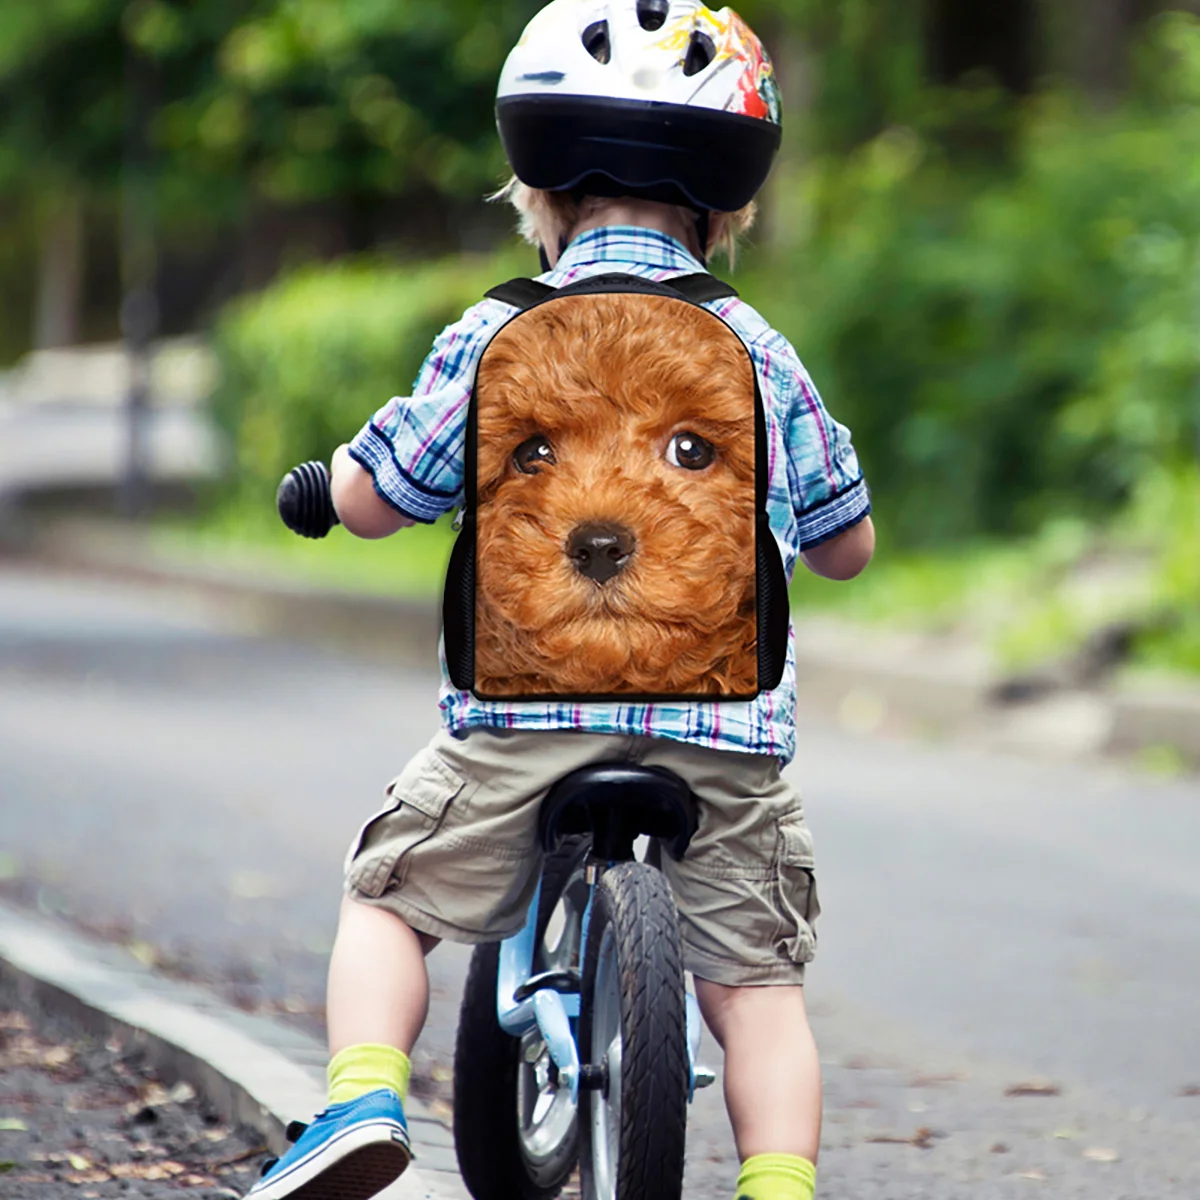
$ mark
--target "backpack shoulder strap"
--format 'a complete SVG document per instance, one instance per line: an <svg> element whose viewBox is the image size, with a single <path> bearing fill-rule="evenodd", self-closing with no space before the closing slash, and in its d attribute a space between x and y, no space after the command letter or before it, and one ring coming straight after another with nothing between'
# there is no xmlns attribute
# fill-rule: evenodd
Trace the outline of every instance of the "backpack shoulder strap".
<svg viewBox="0 0 1200 1200"><path fill-rule="evenodd" d="M739 297L737 290L727 283L707 273L702 272L674 278L664 281L667 286L678 292L686 299L696 304L703 304L714 300Z"/></svg>
<svg viewBox="0 0 1200 1200"><path fill-rule="evenodd" d="M492 288L486 293L486 297L511 305L523 312L551 296L557 289L550 285L528 278L515 278Z"/></svg>
<svg viewBox="0 0 1200 1200"><path fill-rule="evenodd" d="M704 304L715 300L738 297L738 291L727 283L705 272L701 272L662 281L659 285L639 277L613 275L587 278L572 286L570 291L587 292L609 290L625 290L635 284L640 286L637 290L657 291L664 288L673 291L694 304ZM490 289L486 296L524 311L546 300L560 290L550 285L530 278L515 278Z"/></svg>

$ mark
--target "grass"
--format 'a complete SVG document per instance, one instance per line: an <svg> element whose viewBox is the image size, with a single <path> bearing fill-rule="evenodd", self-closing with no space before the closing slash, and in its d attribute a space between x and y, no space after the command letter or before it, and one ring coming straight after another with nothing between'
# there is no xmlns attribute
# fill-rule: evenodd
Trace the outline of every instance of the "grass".
<svg viewBox="0 0 1200 1200"><path fill-rule="evenodd" d="M432 526L416 525L384 540L366 541L354 537L338 526L326 538L318 541L300 538L279 524L231 510L207 516L198 522L169 521L156 525L149 538L153 551L164 560L183 563L190 567L249 574L284 584L302 584L326 590L385 596L421 597L434 595L442 588L454 536L448 518Z"/></svg>

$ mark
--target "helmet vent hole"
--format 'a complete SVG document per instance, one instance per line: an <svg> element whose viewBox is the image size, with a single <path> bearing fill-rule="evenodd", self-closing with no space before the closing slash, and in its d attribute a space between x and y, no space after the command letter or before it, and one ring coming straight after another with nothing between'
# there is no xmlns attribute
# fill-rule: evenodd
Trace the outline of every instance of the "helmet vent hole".
<svg viewBox="0 0 1200 1200"><path fill-rule="evenodd" d="M683 74L689 77L698 74L712 64L716 56L716 47L714 41L708 35L698 31L693 31L683 67Z"/></svg>
<svg viewBox="0 0 1200 1200"><path fill-rule="evenodd" d="M637 7L637 14L640 25L644 30L655 31L659 29L665 24L670 6L670 0L638 0Z"/></svg>
<svg viewBox="0 0 1200 1200"><path fill-rule="evenodd" d="M602 20L591 24L584 31L582 37L583 44L590 55L600 63L605 64L609 63L611 59L611 44L609 34L608 22Z"/></svg>

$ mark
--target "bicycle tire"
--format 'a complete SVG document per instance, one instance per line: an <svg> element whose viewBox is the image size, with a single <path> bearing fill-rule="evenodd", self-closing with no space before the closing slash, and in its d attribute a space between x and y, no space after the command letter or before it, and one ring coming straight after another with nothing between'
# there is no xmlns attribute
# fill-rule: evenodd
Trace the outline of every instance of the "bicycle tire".
<svg viewBox="0 0 1200 1200"><path fill-rule="evenodd" d="M553 1200L570 1177L578 1157L577 1127L547 1162L531 1166L522 1147L518 1114L518 1075L522 1043L504 1031L497 1021L496 1001L500 943L478 945L473 952L461 1002L455 1050L453 1125L456 1153L463 1181L474 1200ZM567 838L544 862L536 941L540 947L551 916L572 877L579 871L590 845L589 836Z"/></svg>
<svg viewBox="0 0 1200 1200"><path fill-rule="evenodd" d="M579 1043L583 1057L598 1066L607 1042L606 1024L619 1026L619 1078L614 1078L610 1056L606 1088L585 1093L580 1106L580 1165L584 1200L678 1200L682 1192L685 1155L688 1085L685 985L677 913L665 878L655 868L639 863L621 863L605 873L595 890L585 959Z"/></svg>

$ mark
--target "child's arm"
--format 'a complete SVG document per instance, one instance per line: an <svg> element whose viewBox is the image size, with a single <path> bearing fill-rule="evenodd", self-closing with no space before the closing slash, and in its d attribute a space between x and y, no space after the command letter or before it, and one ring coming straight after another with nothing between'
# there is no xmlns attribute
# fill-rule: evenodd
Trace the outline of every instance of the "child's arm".
<svg viewBox="0 0 1200 1200"><path fill-rule="evenodd" d="M830 415L790 344L780 336L782 350L772 357L780 393L792 395L786 430L788 485L794 504L800 544L799 558L809 570L825 578L842 581L853 579L863 571L874 555L875 537L869 492L847 430Z"/></svg>
<svg viewBox="0 0 1200 1200"><path fill-rule="evenodd" d="M352 534L369 539L383 538L417 523L432 523L461 502L466 421L477 363L496 326L511 315L511 307L491 299L470 308L461 319L441 332L422 367L411 397L394 397L378 411L351 442L334 452L331 474L332 500L340 520Z"/></svg>
<svg viewBox="0 0 1200 1200"><path fill-rule="evenodd" d="M333 505L343 526L354 535L367 539L383 538L416 523L379 497L376 491L373 476L350 457L348 445L342 445L335 452L332 459L331 482Z"/></svg>
<svg viewBox="0 0 1200 1200"><path fill-rule="evenodd" d="M875 545L875 535L872 518L868 515L853 526L829 540L801 553L801 558L810 571L829 579L842 581L853 579L867 566L873 556Z"/></svg>

